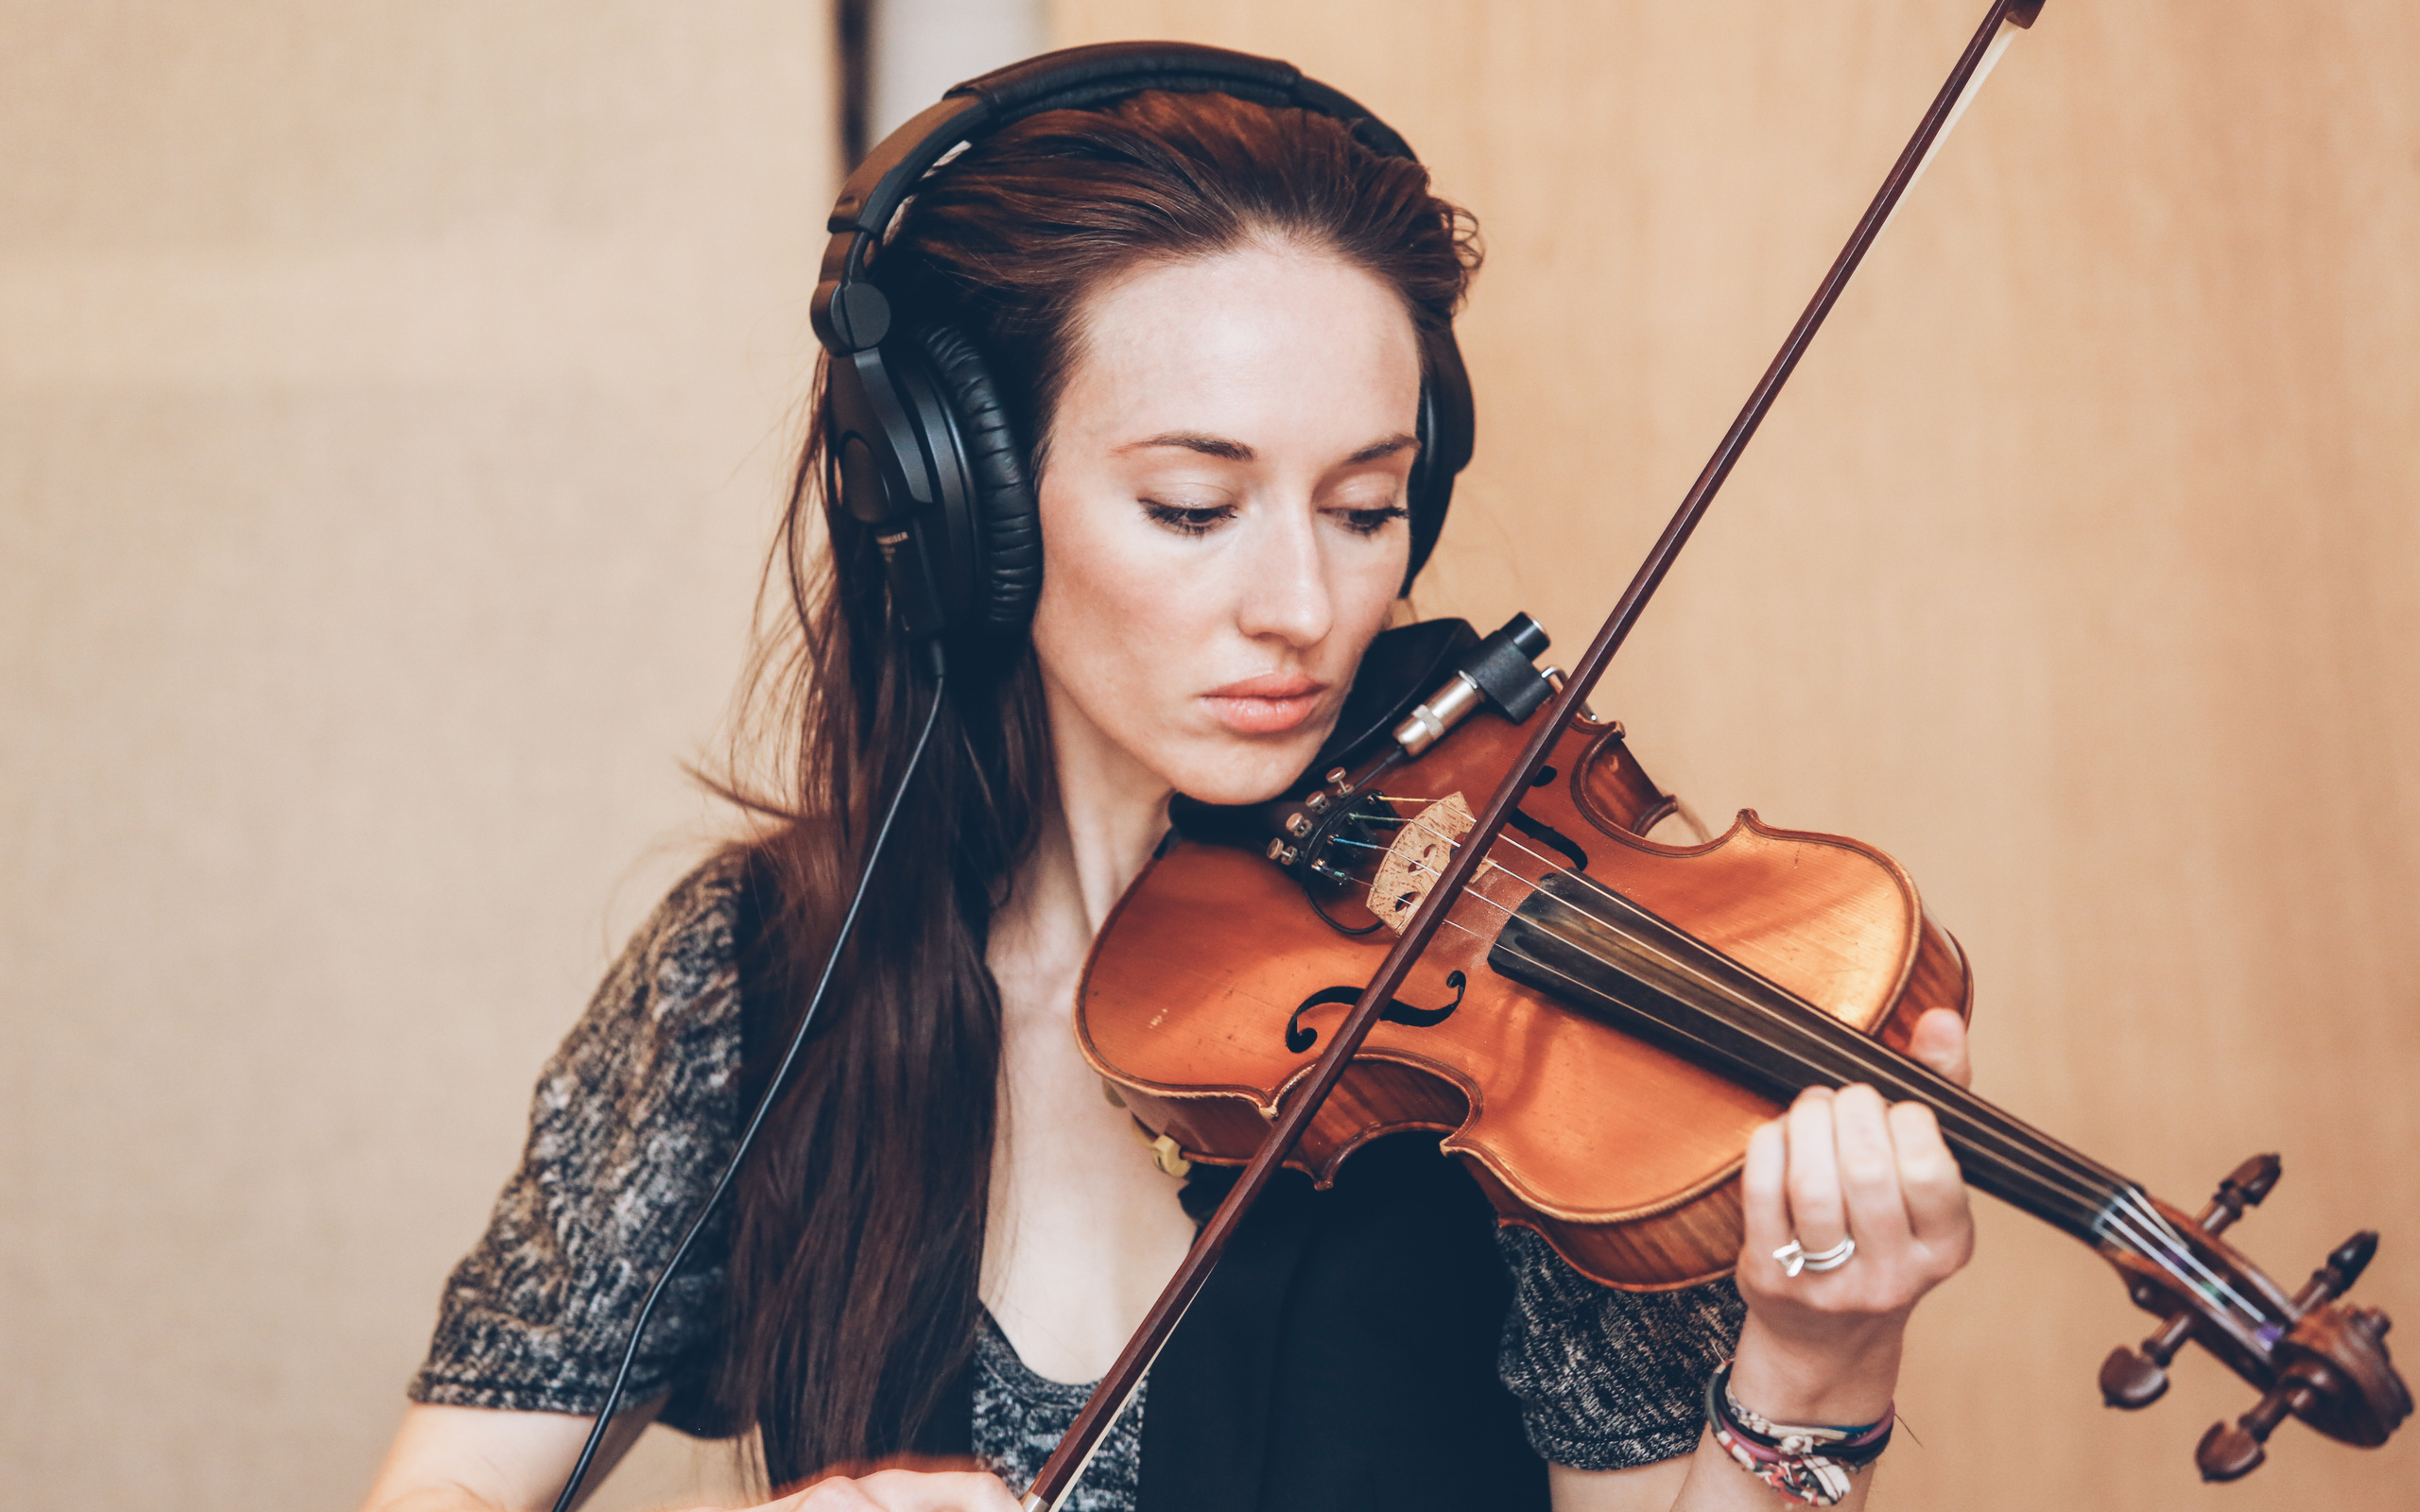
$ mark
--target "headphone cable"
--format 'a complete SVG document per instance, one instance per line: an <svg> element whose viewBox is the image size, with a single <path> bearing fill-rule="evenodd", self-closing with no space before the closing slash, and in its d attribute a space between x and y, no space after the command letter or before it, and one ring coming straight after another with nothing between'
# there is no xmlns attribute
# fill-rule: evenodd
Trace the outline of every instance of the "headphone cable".
<svg viewBox="0 0 2420 1512"><path fill-rule="evenodd" d="M743 1129L735 1148L706 1200L648 1293L628 1335L616 1375L572 1470L553 1504L553 1512L570 1512L628 1383L645 1328L660 1299L735 1179L799 1057L829 987L840 954L852 934L904 799L918 771L942 705L946 679L945 658L938 639L925 643L932 674L932 699L907 764L876 830L858 883L801 1021Z"/></svg>

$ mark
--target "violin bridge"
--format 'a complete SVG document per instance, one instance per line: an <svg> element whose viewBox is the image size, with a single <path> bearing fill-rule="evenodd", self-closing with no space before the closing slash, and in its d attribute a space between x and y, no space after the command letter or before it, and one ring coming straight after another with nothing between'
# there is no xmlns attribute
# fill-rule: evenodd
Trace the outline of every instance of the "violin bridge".
<svg viewBox="0 0 2420 1512"><path fill-rule="evenodd" d="M1428 894L1459 841L1475 825L1475 816L1459 791L1428 804L1401 826L1376 868L1366 903L1371 912L1397 936L1403 934L1412 916Z"/></svg>

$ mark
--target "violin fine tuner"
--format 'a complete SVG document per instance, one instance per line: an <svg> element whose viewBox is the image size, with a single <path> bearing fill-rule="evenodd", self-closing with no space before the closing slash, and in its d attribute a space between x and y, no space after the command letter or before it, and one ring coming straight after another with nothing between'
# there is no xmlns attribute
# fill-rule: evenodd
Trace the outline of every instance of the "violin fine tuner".
<svg viewBox="0 0 2420 1512"><path fill-rule="evenodd" d="M2301 1416L2322 1432L2356 1444L2380 1444L2411 1410L2411 1397L2391 1366L2383 1339L2392 1323L2384 1313L2335 1303L2354 1284L2376 1251L2378 1235L2364 1229L2338 1247L2290 1302L2291 1325L2265 1341L2267 1358L2253 1361L2269 1388L2254 1407L2232 1423L2215 1423L2196 1447L2196 1463L2205 1482L2237 1480L2264 1462L2266 1438L2289 1416ZM2136 1304L2168 1318L2138 1349L2118 1348L2103 1362L2099 1383L2107 1405L2135 1411L2163 1397L2169 1384L2166 1367L2193 1334L2201 1314L2137 1274L2129 1289ZM2266 1154L2248 1159L2223 1180L2194 1226L2213 1239L2265 1198L2282 1174L2278 1156Z"/></svg>

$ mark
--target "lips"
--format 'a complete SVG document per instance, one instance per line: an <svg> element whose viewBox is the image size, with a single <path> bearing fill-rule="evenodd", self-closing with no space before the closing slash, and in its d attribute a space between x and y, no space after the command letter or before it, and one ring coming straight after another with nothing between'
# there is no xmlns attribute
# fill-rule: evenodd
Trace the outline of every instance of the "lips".
<svg viewBox="0 0 2420 1512"><path fill-rule="evenodd" d="M1222 724L1237 733L1255 734L1281 733L1299 727L1312 716L1328 684L1297 673L1269 673L1234 682L1201 696Z"/></svg>

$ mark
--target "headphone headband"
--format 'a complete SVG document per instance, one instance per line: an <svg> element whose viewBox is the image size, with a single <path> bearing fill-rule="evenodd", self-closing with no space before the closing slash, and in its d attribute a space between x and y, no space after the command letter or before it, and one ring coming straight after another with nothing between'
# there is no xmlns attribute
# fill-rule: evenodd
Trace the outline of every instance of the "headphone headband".
<svg viewBox="0 0 2420 1512"><path fill-rule="evenodd" d="M1225 94L1264 105L1304 109L1345 122L1363 146L1382 156L1418 161L1402 137L1350 97L1304 75L1283 60L1190 43L1127 41L1074 47L1012 63L955 86L942 99L884 138L848 176L826 225L833 237L825 251L811 309L812 325L826 349L838 356L876 346L890 328L890 301L861 277L866 258L923 178L953 148L1029 115L1051 110L1083 108L1149 90Z"/></svg>
<svg viewBox="0 0 2420 1512"><path fill-rule="evenodd" d="M1028 448L975 340L933 311L896 321L887 295L866 273L867 263L925 178L953 148L1043 111L1097 106L1148 90L1223 94L1267 107L1304 109L1340 123L1371 153L1416 163L1404 140L1352 99L1276 60L1180 43L1122 43L1064 49L969 79L885 138L850 175L834 209L812 311L814 330L830 357L823 423L825 451L848 515L871 529L884 559L892 613L911 638L965 630L999 644L1024 631L1042 582L1041 536ZM1420 442L1406 492L1410 536L1406 590L1436 543L1456 474L1470 456L1473 423L1467 379L1449 327L1422 333L1423 379L1416 424Z"/></svg>

